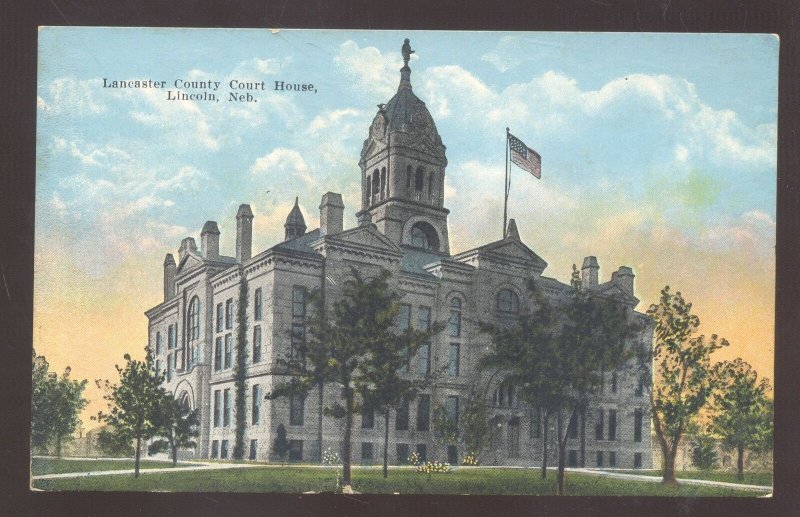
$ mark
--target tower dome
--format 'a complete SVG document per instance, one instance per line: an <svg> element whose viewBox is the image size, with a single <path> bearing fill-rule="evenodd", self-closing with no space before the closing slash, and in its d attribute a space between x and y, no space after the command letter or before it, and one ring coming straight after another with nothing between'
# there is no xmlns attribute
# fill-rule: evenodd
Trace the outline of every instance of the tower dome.
<svg viewBox="0 0 800 517"><path fill-rule="evenodd" d="M296 197L294 206L287 217L284 227L285 227L285 240L292 239L304 235L306 231L306 226L303 215L299 207L299 197Z"/></svg>

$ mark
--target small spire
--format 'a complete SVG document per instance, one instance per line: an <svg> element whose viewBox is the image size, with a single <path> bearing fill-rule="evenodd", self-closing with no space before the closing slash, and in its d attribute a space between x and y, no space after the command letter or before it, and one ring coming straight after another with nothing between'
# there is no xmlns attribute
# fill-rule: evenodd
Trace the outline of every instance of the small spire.
<svg viewBox="0 0 800 517"><path fill-rule="evenodd" d="M410 48L410 40L406 38L402 47L401 51L404 61L404 65L401 69L401 75L400 88L411 88L410 77L411 71L408 65L410 58L411 54L416 52Z"/></svg>
<svg viewBox="0 0 800 517"><path fill-rule="evenodd" d="M511 239L520 240L520 238L515 220L513 218L509 220L507 229L506 238Z"/></svg>
<svg viewBox="0 0 800 517"><path fill-rule="evenodd" d="M304 235L307 227L306 226L302 212L299 207L299 196L295 199L295 203L288 216L285 223L285 239L287 240Z"/></svg>

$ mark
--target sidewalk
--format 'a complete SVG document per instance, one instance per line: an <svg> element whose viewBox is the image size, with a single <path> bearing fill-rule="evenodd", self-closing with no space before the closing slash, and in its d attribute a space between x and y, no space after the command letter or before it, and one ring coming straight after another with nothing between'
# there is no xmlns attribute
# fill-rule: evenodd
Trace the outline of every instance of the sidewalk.
<svg viewBox="0 0 800 517"><path fill-rule="evenodd" d="M246 468L259 467L264 466L259 464L235 463L209 463L193 462L193 466L177 467L140 469L140 475L147 473L158 473L188 471L221 470L236 468ZM30 477L33 480L39 480L65 478L72 478L111 475L129 475L134 474L135 469L125 469L123 470L99 471L65 473L47 474Z"/></svg>
<svg viewBox="0 0 800 517"><path fill-rule="evenodd" d="M770 486L754 485L698 479L677 478L678 483L689 485L701 485L735 489L759 491L767 493L771 493L774 489ZM653 476L615 472L585 468L571 468L567 471L580 472L588 474L641 481L654 482L661 482L661 477L657 476Z"/></svg>

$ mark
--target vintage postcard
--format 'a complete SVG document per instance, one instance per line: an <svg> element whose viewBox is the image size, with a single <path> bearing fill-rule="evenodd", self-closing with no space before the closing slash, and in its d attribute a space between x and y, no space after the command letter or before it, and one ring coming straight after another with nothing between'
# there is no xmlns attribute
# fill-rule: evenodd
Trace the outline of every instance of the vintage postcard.
<svg viewBox="0 0 800 517"><path fill-rule="evenodd" d="M39 29L31 488L48 491L116 491L689 496L769 496L772 478L778 38L768 34L695 34L195 29L44 27Z"/></svg>

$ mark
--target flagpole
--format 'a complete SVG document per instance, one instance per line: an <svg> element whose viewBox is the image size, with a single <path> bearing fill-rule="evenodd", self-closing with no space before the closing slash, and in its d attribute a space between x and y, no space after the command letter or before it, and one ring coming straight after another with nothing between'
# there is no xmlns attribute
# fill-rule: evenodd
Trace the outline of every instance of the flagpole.
<svg viewBox="0 0 800 517"><path fill-rule="evenodd" d="M509 158L509 137L510 131L508 127L506 127L506 139L505 162L504 198L503 226L502 235L504 239L506 237L507 225L507 203L509 195Z"/></svg>

